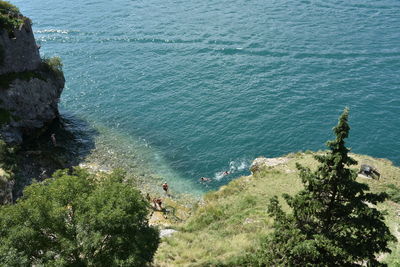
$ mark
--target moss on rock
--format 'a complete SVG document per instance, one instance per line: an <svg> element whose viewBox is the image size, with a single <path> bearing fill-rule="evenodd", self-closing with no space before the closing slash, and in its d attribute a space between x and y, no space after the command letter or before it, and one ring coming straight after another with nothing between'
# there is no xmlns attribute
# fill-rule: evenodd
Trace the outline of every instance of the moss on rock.
<svg viewBox="0 0 400 267"><path fill-rule="evenodd" d="M43 59L39 69L35 71L14 72L0 75L0 89L8 89L13 81L17 79L28 81L34 78L41 79L39 80L47 81L45 76L50 75L56 78L63 77L62 64L60 57L54 57L52 58L47 58ZM1 48L0 46L0 65L1 63Z"/></svg>
<svg viewBox="0 0 400 267"><path fill-rule="evenodd" d="M6 1L0 1L0 29L3 29L10 33L15 29L19 27L24 21L25 18L24 18L17 7Z"/></svg>
<svg viewBox="0 0 400 267"><path fill-rule="evenodd" d="M40 67L42 71L53 75L58 78L62 77L63 75L62 67L63 65L60 57L53 57L51 58L45 58L42 60L41 67Z"/></svg>

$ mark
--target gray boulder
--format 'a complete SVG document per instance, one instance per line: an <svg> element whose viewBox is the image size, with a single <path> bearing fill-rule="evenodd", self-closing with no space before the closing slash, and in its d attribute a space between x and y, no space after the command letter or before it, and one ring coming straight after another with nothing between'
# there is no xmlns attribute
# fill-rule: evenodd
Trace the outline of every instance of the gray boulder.
<svg viewBox="0 0 400 267"><path fill-rule="evenodd" d="M377 179L378 179L380 178L380 174L377 169L372 166L366 164L362 164L360 167L359 175L360 174L361 174L370 178Z"/></svg>

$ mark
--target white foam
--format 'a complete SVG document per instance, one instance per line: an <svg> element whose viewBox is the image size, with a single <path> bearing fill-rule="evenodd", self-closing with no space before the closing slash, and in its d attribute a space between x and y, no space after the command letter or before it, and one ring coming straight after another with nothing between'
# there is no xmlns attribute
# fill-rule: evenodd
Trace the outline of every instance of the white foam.
<svg viewBox="0 0 400 267"><path fill-rule="evenodd" d="M229 173L230 174L225 174L226 171L220 171L215 173L214 178L214 179L218 181L225 177L229 175L231 175L244 170L248 168L249 166L249 161L245 160L240 160L236 161L230 161L229 164L229 169L227 170Z"/></svg>
<svg viewBox="0 0 400 267"><path fill-rule="evenodd" d="M225 176L224 173L225 172L219 172L215 173L214 179L219 181L220 180Z"/></svg>

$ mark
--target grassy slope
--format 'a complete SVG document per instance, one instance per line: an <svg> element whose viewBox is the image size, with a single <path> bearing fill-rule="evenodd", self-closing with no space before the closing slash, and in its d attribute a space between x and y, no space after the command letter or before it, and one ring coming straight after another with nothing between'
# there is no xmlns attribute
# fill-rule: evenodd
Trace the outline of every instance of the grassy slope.
<svg viewBox="0 0 400 267"><path fill-rule="evenodd" d="M252 251L257 245L260 237L271 230L272 220L266 215L266 206L271 196L286 193L293 194L301 189L302 185L295 167L296 162L312 168L316 167L317 163L313 158L311 153L299 153L288 155L291 159L288 163L263 169L253 175L239 178L231 182L216 192L208 193L204 198L204 202L197 209L193 216L184 223L175 227L179 232L168 238L164 238L157 252L155 266L218 266L235 265L235 259L247 251ZM361 164L365 163L373 165L381 172L381 181L361 178L358 180L369 184L372 191L385 191L385 185L391 183L400 186L400 168L394 167L390 161L372 158L367 156L353 155ZM400 205L390 201L386 201L378 208L388 210L387 222L392 232L397 235L400 241L399 217ZM393 251L391 255L382 255L381 259L387 262L391 266L396 266L400 258L400 242L391 245Z"/></svg>

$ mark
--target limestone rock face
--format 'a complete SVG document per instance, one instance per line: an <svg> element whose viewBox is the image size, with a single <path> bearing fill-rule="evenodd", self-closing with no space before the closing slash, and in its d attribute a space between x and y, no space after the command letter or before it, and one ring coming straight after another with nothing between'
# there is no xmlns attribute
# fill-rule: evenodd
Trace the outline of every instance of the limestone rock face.
<svg viewBox="0 0 400 267"><path fill-rule="evenodd" d="M254 173L263 168L267 167L271 167L286 163L290 160L288 158L284 157L273 158L257 157L253 162L250 168L250 170L253 174Z"/></svg>
<svg viewBox="0 0 400 267"><path fill-rule="evenodd" d="M58 102L65 83L64 77L62 71L54 70L47 62L43 62L41 58L32 32L30 20L25 18L25 22L11 34L4 30L0 31L0 134L7 143L11 143L18 144L22 142L24 136L28 136L40 129L53 120L58 117Z"/></svg>
<svg viewBox="0 0 400 267"><path fill-rule="evenodd" d="M21 72L30 70L34 70L38 68L41 62L39 51L34 38L31 26L30 20L26 19L24 24L23 24L17 29L11 35L5 30L0 31L0 49L2 53L3 62L0 62L0 75L13 72Z"/></svg>

